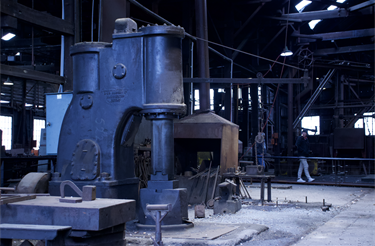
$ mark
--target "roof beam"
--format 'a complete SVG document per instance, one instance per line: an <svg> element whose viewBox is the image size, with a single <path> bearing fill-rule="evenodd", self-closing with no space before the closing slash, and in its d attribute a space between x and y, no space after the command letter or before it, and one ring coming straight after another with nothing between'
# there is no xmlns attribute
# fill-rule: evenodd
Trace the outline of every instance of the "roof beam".
<svg viewBox="0 0 375 246"><path fill-rule="evenodd" d="M33 80L40 81L53 84L64 84L65 82L65 78L60 76L48 73L32 70L20 68L16 66L11 66L3 64L0 64L0 71L1 75L10 76L20 78Z"/></svg>
<svg viewBox="0 0 375 246"><path fill-rule="evenodd" d="M326 10L316 11L306 12L287 14L283 14L282 17L292 19L297 19L303 21L308 21L318 19L326 19L339 18L346 17L349 15L349 11L346 11L348 10L341 8L337 8L339 9L331 10Z"/></svg>
<svg viewBox="0 0 375 246"><path fill-rule="evenodd" d="M348 46L336 48L331 48L315 50L314 52L314 56L322 56L326 55L335 54L350 53L366 51L370 51L374 50L374 44L364 44L366 45Z"/></svg>
<svg viewBox="0 0 375 246"><path fill-rule="evenodd" d="M186 83L224 83L230 84L228 83L239 84L259 84L257 83L264 84L296 84L307 83L310 78L308 77L306 78L256 78L252 79L246 78L197 78L183 78L183 82Z"/></svg>
<svg viewBox="0 0 375 246"><path fill-rule="evenodd" d="M308 21L318 19L325 19L340 18L349 16L350 12L351 12L365 8L370 6L374 4L375 0L370 0L351 7L347 9L342 8L338 8L334 10L328 10L314 11L297 13L287 14L283 14L282 17L292 19L298 19L304 21Z"/></svg>
<svg viewBox="0 0 375 246"><path fill-rule="evenodd" d="M0 5L1 13L14 17L18 19L46 29L54 31L64 35L74 35L74 28L73 24L69 23L69 22L62 19L40 11L30 8L11 0L1 0Z"/></svg>
<svg viewBox="0 0 375 246"><path fill-rule="evenodd" d="M345 39L358 38L363 37L374 36L375 34L375 29L373 28L368 28L370 29L355 30L338 32L324 33L310 35L300 34L297 32L295 32L291 35L294 37L299 37L313 39L320 39L323 41L327 41Z"/></svg>
<svg viewBox="0 0 375 246"><path fill-rule="evenodd" d="M374 4L375 2L375 0L370 0L365 2L364 2L357 5L355 5L351 7L348 8L349 11L354 11L362 9L370 6Z"/></svg>

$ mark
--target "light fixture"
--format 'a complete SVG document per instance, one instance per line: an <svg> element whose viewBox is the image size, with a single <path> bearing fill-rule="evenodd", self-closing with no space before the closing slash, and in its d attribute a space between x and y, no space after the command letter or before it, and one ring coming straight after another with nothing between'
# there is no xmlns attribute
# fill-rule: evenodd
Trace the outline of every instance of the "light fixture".
<svg viewBox="0 0 375 246"><path fill-rule="evenodd" d="M6 81L5 80L3 84L6 85L13 85L13 83L10 79L9 76Z"/></svg>
<svg viewBox="0 0 375 246"><path fill-rule="evenodd" d="M308 24L311 30L312 29L313 30L317 24L322 20L320 19L316 20L313 20L308 23Z"/></svg>
<svg viewBox="0 0 375 246"><path fill-rule="evenodd" d="M2 40L7 41L11 39L16 36L16 35L12 33L8 33L2 37Z"/></svg>
<svg viewBox="0 0 375 246"><path fill-rule="evenodd" d="M20 56L20 52L18 52L14 55L16 56Z"/></svg>
<svg viewBox="0 0 375 246"><path fill-rule="evenodd" d="M337 0L335 1L339 3L343 3L347 0Z"/></svg>
<svg viewBox="0 0 375 246"><path fill-rule="evenodd" d="M293 52L288 49L287 46L286 46L283 51L280 55L281 56L289 56L293 55Z"/></svg>
<svg viewBox="0 0 375 246"><path fill-rule="evenodd" d="M311 4L311 1L303 0L301 2L296 5L295 4L295 8L296 8L298 12L302 12L307 5Z"/></svg>
<svg viewBox="0 0 375 246"><path fill-rule="evenodd" d="M326 9L328 10L332 10L337 9L337 6L333 5L331 5Z"/></svg>

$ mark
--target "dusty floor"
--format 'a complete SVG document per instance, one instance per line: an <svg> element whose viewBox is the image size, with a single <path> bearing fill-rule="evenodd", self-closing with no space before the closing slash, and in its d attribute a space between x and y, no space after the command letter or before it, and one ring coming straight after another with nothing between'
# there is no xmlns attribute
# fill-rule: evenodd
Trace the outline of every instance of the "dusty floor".
<svg viewBox="0 0 375 246"><path fill-rule="evenodd" d="M244 200L244 204L241 210L235 214L231 215L213 215L203 219L193 219L193 211L190 211L189 217L194 221L214 222L235 224L238 223L253 223L267 226L270 229L255 236L249 241L240 243L240 245L277 246L290 245L304 237L359 200L363 196L369 192L373 191L373 189L365 188L336 187L330 186L294 185L284 185L276 184L272 185L272 200L276 202L276 197L280 206L276 207L275 203L263 206L257 206L260 195L259 189L257 184L247 185L253 200ZM329 211L323 212L321 208L323 200L333 205ZM247 205L246 202L252 203L256 205ZM306 195L308 203L305 203Z"/></svg>
<svg viewBox="0 0 375 246"><path fill-rule="evenodd" d="M374 188L361 188L328 186L295 184L272 184L272 202L267 203L263 206L259 205L260 193L260 188L259 183L245 183L252 198L243 200L242 209L235 214L217 215L213 215L213 210L206 209L206 218L200 219L194 219L194 206L189 206L189 217L192 222L204 224L208 227L216 228L214 224L225 225L234 225L243 226L238 229L213 240L209 240L201 241L211 245L223 245L224 240L228 238L235 239L236 243L229 242L225 245L268 246L307 245L317 245L321 246L323 244L309 244L308 240L304 240L319 232L324 234L327 226L337 218L343 215L346 211L354 208L356 204L365 198L369 201L366 205L371 207L370 213L373 213L375 205ZM154 236L153 232L144 233L140 231L132 230L126 233L128 245L153 245L150 236ZM269 228L261 233L254 232L249 236L244 236L242 229L244 225L262 225ZM164 245L204 245L192 240L187 240L183 242L169 238L164 238ZM331 204L329 211L322 211L323 199L325 199L326 204ZM144 240L137 243L133 240L135 235L139 236L141 234ZM375 245L375 240L374 234L368 236L374 243L360 244L363 245ZM375 225L375 220L370 216L369 224L372 229ZM332 244L325 244L331 246L344 245L343 244ZM346 245L361 245L355 243ZM279 203L276 207L276 199Z"/></svg>

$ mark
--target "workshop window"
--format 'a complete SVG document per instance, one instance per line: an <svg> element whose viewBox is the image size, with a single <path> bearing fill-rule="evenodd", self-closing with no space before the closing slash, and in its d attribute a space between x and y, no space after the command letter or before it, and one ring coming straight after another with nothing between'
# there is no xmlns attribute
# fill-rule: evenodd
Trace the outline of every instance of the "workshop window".
<svg viewBox="0 0 375 246"><path fill-rule="evenodd" d="M12 147L12 117L10 116L0 116L0 128L3 132L2 133L2 145L4 145L6 150L10 150Z"/></svg>
<svg viewBox="0 0 375 246"><path fill-rule="evenodd" d="M39 149L40 143L41 133L41 129L44 129L45 127L45 120L43 119L34 119L33 132L33 140L36 140L37 142L37 147L34 149Z"/></svg>
<svg viewBox="0 0 375 246"><path fill-rule="evenodd" d="M199 96L199 90L194 90L194 110L198 110L200 109ZM210 89L210 109L213 110L214 110L214 90L212 89Z"/></svg>
<svg viewBox="0 0 375 246"><path fill-rule="evenodd" d="M373 116L375 115L375 112L370 112L362 114L364 115L363 119L358 119L356 122L354 127L357 128L365 128L365 133L367 136L370 135L374 135L375 120Z"/></svg>
<svg viewBox="0 0 375 246"><path fill-rule="evenodd" d="M309 135L319 135L320 133L320 116L305 116L307 117L303 117L301 123L301 128L307 130Z"/></svg>

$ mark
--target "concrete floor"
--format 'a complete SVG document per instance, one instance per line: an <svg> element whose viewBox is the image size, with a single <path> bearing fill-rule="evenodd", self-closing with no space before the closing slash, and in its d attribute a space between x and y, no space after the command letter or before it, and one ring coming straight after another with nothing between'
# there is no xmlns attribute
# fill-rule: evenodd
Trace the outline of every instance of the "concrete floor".
<svg viewBox="0 0 375 246"><path fill-rule="evenodd" d="M375 192L373 188L362 188L293 184L272 184L272 203L267 203L263 206L259 206L260 189L258 183L247 184L252 199L243 200L243 208L235 214L213 215L213 210L206 210L206 218L200 219L194 219L193 206L189 210L189 217L196 225L209 230L215 231L215 226L231 226L237 228L232 231L212 240L201 238L192 239L178 238L179 231L174 235L168 232L163 239L164 245L239 245L276 246L293 245L297 246L312 245L375 245L375 237L373 232L375 227ZM152 245L151 237L154 233L129 230L126 235L128 245ZM327 204L332 204L330 211L322 212L323 198ZM277 197L278 207L275 203ZM308 203L305 203L306 195Z"/></svg>

